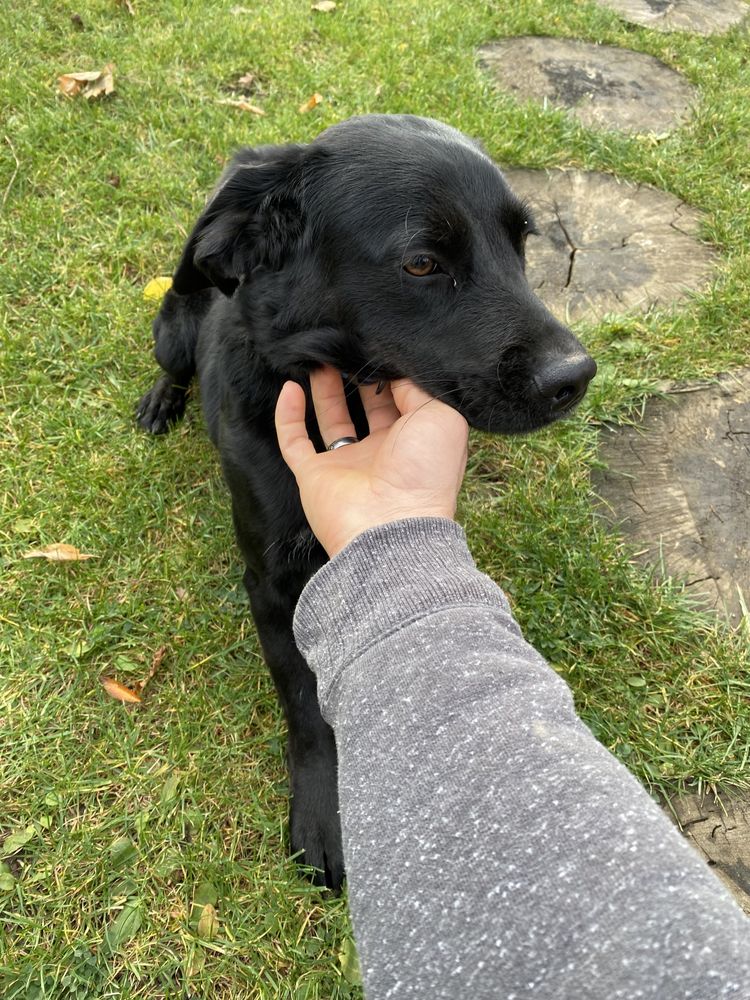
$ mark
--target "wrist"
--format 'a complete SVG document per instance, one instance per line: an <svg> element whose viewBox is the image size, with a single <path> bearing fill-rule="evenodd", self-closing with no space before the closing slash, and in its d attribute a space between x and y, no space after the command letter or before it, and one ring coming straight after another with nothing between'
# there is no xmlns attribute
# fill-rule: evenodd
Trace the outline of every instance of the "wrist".
<svg viewBox="0 0 750 1000"><path fill-rule="evenodd" d="M325 537L319 537L320 541L330 558L335 556L361 535L370 529L380 527L397 522L414 519L431 518L454 520L455 507L434 506L436 507L414 509L405 507L392 510L368 517L357 517L350 519L344 519L338 531L325 533Z"/></svg>

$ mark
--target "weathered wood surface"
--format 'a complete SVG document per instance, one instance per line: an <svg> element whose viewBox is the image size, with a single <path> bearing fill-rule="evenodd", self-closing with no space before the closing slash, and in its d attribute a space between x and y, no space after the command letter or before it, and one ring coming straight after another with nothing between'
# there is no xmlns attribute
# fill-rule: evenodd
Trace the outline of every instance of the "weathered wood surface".
<svg viewBox="0 0 750 1000"><path fill-rule="evenodd" d="M525 36L504 39L489 43L479 49L480 63L488 69L500 88L512 94L520 101L531 101L569 110L585 126L602 130L644 134L662 134L671 131L687 118L697 98L697 90L677 72L650 55L612 46L599 45L572 39Z"/></svg>
<svg viewBox="0 0 750 1000"><path fill-rule="evenodd" d="M527 246L527 272L530 283L548 307L563 320L571 321L581 318L598 319L607 314L668 305L705 286L711 278L717 256L712 249L698 239L700 214L672 195L648 186L629 183L606 174L568 169L548 171L509 169L504 173L512 188L530 202L541 237L530 235Z"/></svg>
<svg viewBox="0 0 750 1000"><path fill-rule="evenodd" d="M711 791L701 794L674 796L669 801L667 811L680 827L685 837L689 840L728 888L745 912L750 915L750 797L725 794L717 798Z"/></svg>
<svg viewBox="0 0 750 1000"><path fill-rule="evenodd" d="M664 32L681 31L704 35L723 33L743 20L750 10L744 0L598 0L601 4L621 15L624 20Z"/></svg>
<svg viewBox="0 0 750 1000"><path fill-rule="evenodd" d="M742 598L750 605L750 368L724 376L711 386L683 386L681 391L648 402L640 426L604 429L600 438L600 453L609 469L593 473L591 485L606 505L602 509L638 547L643 561L658 568L660 576L670 575L684 582L695 595L737 624L742 618Z"/></svg>

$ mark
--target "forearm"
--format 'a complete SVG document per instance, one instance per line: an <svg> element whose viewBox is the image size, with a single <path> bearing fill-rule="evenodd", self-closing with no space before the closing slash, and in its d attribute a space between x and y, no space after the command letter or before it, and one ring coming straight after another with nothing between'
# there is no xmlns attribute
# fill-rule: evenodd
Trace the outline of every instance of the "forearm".
<svg viewBox="0 0 750 1000"><path fill-rule="evenodd" d="M298 644L317 674L322 710L335 730L339 752L340 799L351 908L368 997L577 998L654 997L678 1000L750 996L749 924L727 894L641 788L577 719L567 686L522 638L499 588L474 568L460 530L449 521L418 519L371 530L350 545L312 580L301 597L295 623Z"/></svg>

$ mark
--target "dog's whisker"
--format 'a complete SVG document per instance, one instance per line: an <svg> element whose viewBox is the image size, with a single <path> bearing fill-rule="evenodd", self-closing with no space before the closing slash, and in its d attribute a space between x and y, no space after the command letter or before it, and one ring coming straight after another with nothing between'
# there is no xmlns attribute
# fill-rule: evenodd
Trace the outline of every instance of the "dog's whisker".
<svg viewBox="0 0 750 1000"><path fill-rule="evenodd" d="M492 420L493 416L498 404L497 403L492 406L487 422L487 431L491 433L492 427Z"/></svg>
<svg viewBox="0 0 750 1000"><path fill-rule="evenodd" d="M396 437L397 439L406 424L415 414L435 400L438 400L447 397L449 394L449 390L436 396L432 396L427 400L415 409L412 413L408 414L401 429ZM395 449L395 440L393 446Z"/></svg>

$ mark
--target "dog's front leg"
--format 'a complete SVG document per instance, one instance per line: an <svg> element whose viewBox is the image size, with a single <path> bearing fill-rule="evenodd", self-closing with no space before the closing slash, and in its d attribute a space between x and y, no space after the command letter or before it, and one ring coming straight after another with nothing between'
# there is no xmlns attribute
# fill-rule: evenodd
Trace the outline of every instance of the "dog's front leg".
<svg viewBox="0 0 750 1000"><path fill-rule="evenodd" d="M336 747L332 730L322 718L318 704L315 677L296 647L292 630L292 617L302 584L289 588L289 577L285 575L283 591L270 577L259 581L249 569L244 578L261 644L284 710L288 726L288 748L287 753L290 781L290 837L292 853L300 854L299 863L315 868L314 882L335 889L341 888L344 872L338 804Z"/></svg>

